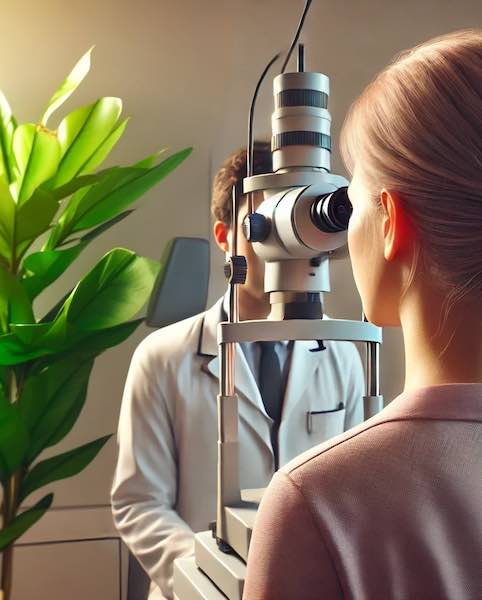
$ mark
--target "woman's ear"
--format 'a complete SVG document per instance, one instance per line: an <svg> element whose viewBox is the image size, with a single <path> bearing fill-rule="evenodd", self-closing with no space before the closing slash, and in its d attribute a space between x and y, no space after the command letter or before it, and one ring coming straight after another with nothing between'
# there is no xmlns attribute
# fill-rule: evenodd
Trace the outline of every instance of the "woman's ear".
<svg viewBox="0 0 482 600"><path fill-rule="evenodd" d="M217 220L214 224L213 229L214 236L218 247L226 253L229 252L229 244L228 237L229 229L225 223L221 221Z"/></svg>
<svg viewBox="0 0 482 600"><path fill-rule="evenodd" d="M384 249L384 256L385 260L390 261L394 260L400 253L409 249L413 240L414 234L412 224L401 199L397 193L383 189L380 196L381 203L384 210L383 223Z"/></svg>

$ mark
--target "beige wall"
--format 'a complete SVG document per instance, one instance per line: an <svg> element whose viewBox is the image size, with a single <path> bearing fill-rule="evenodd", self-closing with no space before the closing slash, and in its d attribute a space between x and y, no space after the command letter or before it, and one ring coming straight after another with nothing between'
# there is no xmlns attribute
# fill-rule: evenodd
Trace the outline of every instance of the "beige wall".
<svg viewBox="0 0 482 600"><path fill-rule="evenodd" d="M44 309L103 253L114 245L125 246L157 259L166 240L175 235L208 236L210 231L209 204L210 174L227 152L244 143L247 107L256 78L270 55L286 46L303 4L301 0L187 0L183 2L172 0L27 0L2 3L2 33L0 37L0 87L9 99L19 120L34 120L54 89L79 56L94 43L93 70L69 107L88 102L100 95L117 95L125 100L125 113L132 116L127 132L113 159L117 162L131 162L167 144L172 150L193 144L195 151L187 163L141 202L138 211L91 247L63 281L39 300L39 311ZM335 141L347 108L371 77L399 50L437 34L462 27L482 25L482 5L479 0L407 0L370 0L365 2L338 0L315 0L306 28L307 67L330 75L332 88L330 107ZM87 406L78 424L62 447L71 447L115 430L123 384L130 355L145 330L98 360L91 384ZM77 478L57 486L57 505L106 504L116 448L112 440L93 466ZM333 292L326 302L331 316L359 318L360 308L347 261L334 264L332 274ZM390 399L401 390L403 365L399 333L387 330L383 349L382 380L385 397ZM259 134L268 132L271 100L269 84L261 95L255 128ZM214 256L210 299L222 293L221 256ZM336 150L332 170L342 171Z"/></svg>

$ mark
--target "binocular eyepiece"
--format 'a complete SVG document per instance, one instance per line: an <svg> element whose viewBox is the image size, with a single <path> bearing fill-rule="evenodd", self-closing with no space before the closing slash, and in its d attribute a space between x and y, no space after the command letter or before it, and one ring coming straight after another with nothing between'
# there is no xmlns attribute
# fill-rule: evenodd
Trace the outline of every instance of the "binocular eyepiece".
<svg viewBox="0 0 482 600"><path fill-rule="evenodd" d="M347 193L348 188L345 186L331 192L317 196L311 205L310 214L311 221L320 232L331 234L339 233L347 230L350 217L352 213L352 206ZM271 219L275 217L272 214L270 219L264 214L256 212L247 216L243 223L243 229L246 239L251 242L263 242L268 236L271 230ZM289 220L291 223L291 216Z"/></svg>
<svg viewBox="0 0 482 600"><path fill-rule="evenodd" d="M318 229L327 233L334 233L344 231L348 228L348 224L352 213L352 206L347 193L348 187L342 187L333 192L319 196L312 205L311 210L311 218Z"/></svg>

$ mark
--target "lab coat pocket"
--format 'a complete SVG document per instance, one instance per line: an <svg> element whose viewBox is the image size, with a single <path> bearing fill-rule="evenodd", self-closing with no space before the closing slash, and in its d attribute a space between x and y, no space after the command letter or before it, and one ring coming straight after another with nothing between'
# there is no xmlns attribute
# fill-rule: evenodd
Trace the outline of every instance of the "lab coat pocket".
<svg viewBox="0 0 482 600"><path fill-rule="evenodd" d="M307 430L310 437L313 441L313 444L320 443L339 434L343 433L346 409L344 407L327 411L311 411L307 412Z"/></svg>

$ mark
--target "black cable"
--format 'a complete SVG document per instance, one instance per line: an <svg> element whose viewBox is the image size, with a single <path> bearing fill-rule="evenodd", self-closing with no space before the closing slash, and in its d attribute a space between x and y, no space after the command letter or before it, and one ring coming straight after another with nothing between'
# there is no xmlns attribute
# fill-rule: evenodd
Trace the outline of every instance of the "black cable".
<svg viewBox="0 0 482 600"><path fill-rule="evenodd" d="M312 2L312 0L306 0L302 15L298 24L296 32L290 47L287 54L280 73L284 73L292 53L297 43L300 36L301 32L307 13Z"/></svg>
<svg viewBox="0 0 482 600"><path fill-rule="evenodd" d="M277 53L268 63L262 73L257 83L251 102L248 121L248 134L247 157L247 178L252 176L254 148L253 145L253 125L255 104L256 102L260 87L268 71L275 61L280 57L280 53Z"/></svg>
<svg viewBox="0 0 482 600"><path fill-rule="evenodd" d="M278 52L268 63L262 73L258 81L251 101L248 122L247 166L247 177L251 177L253 173L254 144L253 135L253 131L254 111L257 98L261 85L267 73L275 61L281 56ZM312 0L306 0L302 15L298 24L296 32L282 67L281 73L284 73L288 62L297 43L308 11L310 7ZM252 197L249 193L248 202L248 214L252 214Z"/></svg>
<svg viewBox="0 0 482 600"><path fill-rule="evenodd" d="M304 63L304 44L300 43L298 46L298 58L297 71L300 72L304 72L305 68Z"/></svg>

